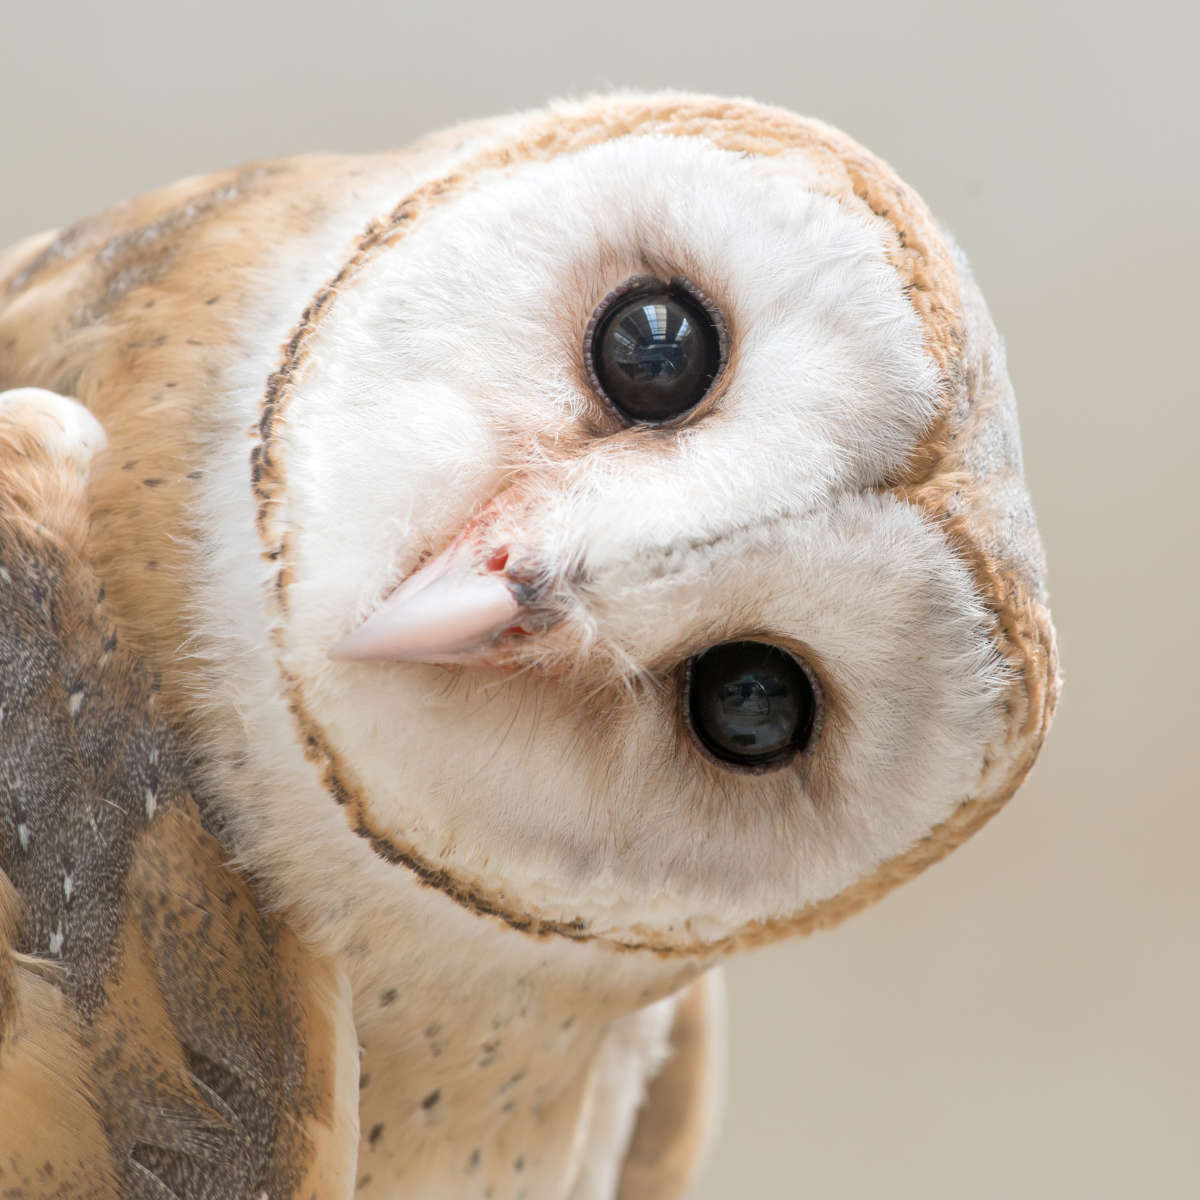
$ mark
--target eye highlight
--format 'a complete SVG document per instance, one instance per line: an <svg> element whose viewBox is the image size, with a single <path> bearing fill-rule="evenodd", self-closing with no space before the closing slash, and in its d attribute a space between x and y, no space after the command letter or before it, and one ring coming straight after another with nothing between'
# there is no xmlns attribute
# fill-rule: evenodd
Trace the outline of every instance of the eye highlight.
<svg viewBox="0 0 1200 1200"><path fill-rule="evenodd" d="M656 424L668 421L695 407L708 392L724 367L726 334L720 315L703 294L680 278L667 283L649 276L631 279L604 299L592 317L585 335L585 356L593 388L631 423Z"/></svg>
<svg viewBox="0 0 1200 1200"><path fill-rule="evenodd" d="M767 643L745 641L720 644L689 660L686 671L684 706L689 729L702 748L715 759L736 768L763 771L783 767L812 743L820 704L816 683L808 669L792 655Z"/></svg>

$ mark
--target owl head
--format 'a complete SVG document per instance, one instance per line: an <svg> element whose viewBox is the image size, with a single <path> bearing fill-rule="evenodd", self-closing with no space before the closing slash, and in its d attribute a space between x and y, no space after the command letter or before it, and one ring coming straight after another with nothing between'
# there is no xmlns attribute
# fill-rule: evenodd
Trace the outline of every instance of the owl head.
<svg viewBox="0 0 1200 1200"><path fill-rule="evenodd" d="M829 126L748 102L679 95L614 95L465 127L391 157L315 160L239 178L249 207L197 244L227 255L234 224L256 247L219 287L200 264L187 302L202 329L210 294L237 291L236 338L210 379L192 499L188 637L212 730L210 756L239 853L335 907L435 891L477 916L544 937L695 957L837 920L949 851L991 815L1020 783L1041 743L1057 688L1039 542L1022 475L1014 407L999 341L965 263L918 198L885 164Z"/></svg>

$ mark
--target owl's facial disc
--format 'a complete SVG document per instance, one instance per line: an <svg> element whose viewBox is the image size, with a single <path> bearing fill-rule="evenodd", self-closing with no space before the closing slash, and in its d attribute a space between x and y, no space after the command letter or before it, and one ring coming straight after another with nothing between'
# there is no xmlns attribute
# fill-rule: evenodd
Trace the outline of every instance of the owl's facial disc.
<svg viewBox="0 0 1200 1200"><path fill-rule="evenodd" d="M990 625L969 571L939 528L887 489L932 425L943 383L918 314L891 260L884 223L824 193L825 177L800 154L769 158L731 152L692 138L634 137L488 174L433 206L347 283L320 328L280 437L293 561L281 663L303 686L306 716L354 784L355 824L408 860L502 896L510 909L621 939L705 940L824 901L918 842L968 795L1003 716ZM441 662L510 671L444 669Z"/></svg>

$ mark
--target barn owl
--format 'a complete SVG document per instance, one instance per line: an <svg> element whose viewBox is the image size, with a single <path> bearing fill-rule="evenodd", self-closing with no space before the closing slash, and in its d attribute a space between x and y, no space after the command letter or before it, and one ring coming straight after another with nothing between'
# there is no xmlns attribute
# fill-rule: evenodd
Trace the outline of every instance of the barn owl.
<svg viewBox="0 0 1200 1200"><path fill-rule="evenodd" d="M195 178L12 248L0 260L0 952L0 1183L19 1197L454 1197L598 1200L684 1196L712 1127L720 1031L716 969L732 952L837 923L954 848L1002 806L1033 764L1058 692L1055 649L1002 347L963 256L891 168L830 126L756 103L678 94L614 94L454 128L396 154L298 157Z"/></svg>

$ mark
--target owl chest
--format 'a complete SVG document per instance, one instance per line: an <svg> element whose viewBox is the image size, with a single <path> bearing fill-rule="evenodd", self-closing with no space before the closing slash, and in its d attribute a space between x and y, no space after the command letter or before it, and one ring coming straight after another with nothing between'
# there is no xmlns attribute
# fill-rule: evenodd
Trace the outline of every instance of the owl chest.
<svg viewBox="0 0 1200 1200"><path fill-rule="evenodd" d="M361 929L344 952L354 998L355 1033L360 1050L359 1139L355 1196L367 1199L459 1197L476 1200L613 1200L635 1118L648 1084L665 1057L677 999L656 999L638 959L590 955L576 946L531 939L480 921L462 925L470 933L462 939L430 937L431 922L413 920L403 943L391 931L383 941Z"/></svg>
<svg viewBox="0 0 1200 1200"><path fill-rule="evenodd" d="M376 1012L361 1021L360 1132L356 1195L366 1198L448 1196L497 1200L574 1197L594 1105L591 1101L593 1064L604 1036L602 1028L546 1012L545 1006L491 992L453 1004L418 993L407 998L385 987L372 996Z"/></svg>

